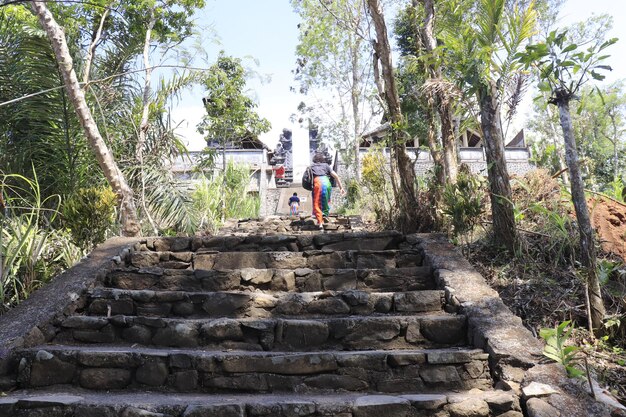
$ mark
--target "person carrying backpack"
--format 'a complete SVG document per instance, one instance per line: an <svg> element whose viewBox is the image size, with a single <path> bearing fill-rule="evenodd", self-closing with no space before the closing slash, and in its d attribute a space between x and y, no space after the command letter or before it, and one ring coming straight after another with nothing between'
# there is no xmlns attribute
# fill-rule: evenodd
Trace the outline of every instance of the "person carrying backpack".
<svg viewBox="0 0 626 417"><path fill-rule="evenodd" d="M289 199L288 205L290 206L290 211L291 215L297 215L299 207L300 201L299 197L298 197L296 192L294 192L292 196Z"/></svg>
<svg viewBox="0 0 626 417"><path fill-rule="evenodd" d="M331 177L335 179L341 193L345 195L345 192L340 179L336 172L325 162L325 156L321 153L315 153L313 159L313 163L310 167L313 178L312 196L313 216L317 219L318 227L322 230L324 221L328 217L330 210L329 204L331 197Z"/></svg>

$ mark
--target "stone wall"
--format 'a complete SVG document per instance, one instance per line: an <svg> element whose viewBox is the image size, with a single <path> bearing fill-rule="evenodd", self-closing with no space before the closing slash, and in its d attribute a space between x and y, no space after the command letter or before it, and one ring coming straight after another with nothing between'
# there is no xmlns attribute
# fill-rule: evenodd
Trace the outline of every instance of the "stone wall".
<svg viewBox="0 0 626 417"><path fill-rule="evenodd" d="M279 202L281 193L281 189L275 189L265 189L265 196L264 201L261 201L260 213L258 214L262 217L273 215L277 212Z"/></svg>
<svg viewBox="0 0 626 417"><path fill-rule="evenodd" d="M508 161L507 164L508 171L511 176L516 175L521 176L537 168L530 160L516 160L514 161ZM486 161L460 161L469 166L471 172L485 176L487 175L487 165ZM434 165L433 161L427 160L418 160L415 165L415 171L418 177L425 177ZM338 166L337 172L344 182L351 177L351 172L345 164L339 163Z"/></svg>

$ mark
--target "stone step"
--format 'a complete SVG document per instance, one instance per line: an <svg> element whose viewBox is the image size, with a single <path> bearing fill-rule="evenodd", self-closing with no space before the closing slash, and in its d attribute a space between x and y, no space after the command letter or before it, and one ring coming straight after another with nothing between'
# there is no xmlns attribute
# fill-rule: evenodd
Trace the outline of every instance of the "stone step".
<svg viewBox="0 0 626 417"><path fill-rule="evenodd" d="M67 389L62 391L17 391L0 398L0 417L208 417L400 417L419 416L423 417L464 416L486 417L491 416L522 417L519 400L511 391L489 390L475 390L461 392L439 392L431 394L421 394L414 392L401 395L390 395L355 393L296 394L288 393L255 395L245 394L187 394L165 395L151 392L103 393L76 389L72 390Z"/></svg>
<svg viewBox="0 0 626 417"><path fill-rule="evenodd" d="M386 315L381 317L363 316L303 320L274 318L266 319L225 318L217 319L178 319L126 316L101 317L87 316L72 316L59 323L54 343L65 344L99 343L108 344L140 344L145 346L170 347L204 347L217 350L229 349L266 351L283 350L305 351L313 350L414 349L420 347L443 347L463 345L467 342L467 325L465 316L442 313L411 316Z"/></svg>
<svg viewBox="0 0 626 417"><path fill-rule="evenodd" d="M265 252L233 251L223 252L211 250L192 252L170 252L138 251L130 254L130 265L139 268L146 268L159 267L164 269L223 270L229 270L249 268L258 269L287 269L294 270L299 268L320 269L326 268L343 269L367 269L400 268L422 266L423 257L419 250L410 249L378 250L341 250L324 249L320 250L309 250L301 252L293 251L269 251Z"/></svg>
<svg viewBox="0 0 626 417"><path fill-rule="evenodd" d="M165 253L177 253L180 257L185 252L200 252L210 250L222 252L239 251L253 252L278 251L302 251L319 249L340 250L379 250L398 249L411 247L402 234L394 231L370 232L320 233L318 229L316 235L289 234L257 235L250 234L223 236L191 237L169 237L147 238L139 241L133 248L137 251L141 251Z"/></svg>
<svg viewBox="0 0 626 417"><path fill-rule="evenodd" d="M60 344L113 343L163 347L199 347L215 349L275 350L288 349L298 350L325 349L348 350L373 349L413 349L417 347L442 347L464 345L467 341L467 324L465 316L441 313L404 316L358 316L309 320L272 318L268 319L175 319L129 316L98 317L90 316L71 316L60 323L54 342Z"/></svg>
<svg viewBox="0 0 626 417"><path fill-rule="evenodd" d="M87 312L92 315L116 315L120 314L141 316L202 318L207 317L254 317L259 318L296 316L301 317L313 317L399 313L410 314L437 311L441 310L445 301L443 291L434 290L388 293L378 293L353 290L298 293L280 292L267 293L258 291L201 292L135 290L126 290L106 288L97 288L89 291Z"/></svg>
<svg viewBox="0 0 626 417"><path fill-rule="evenodd" d="M159 267L141 268L118 268L108 273L103 283L106 287L134 290L142 290L147 289L197 292L202 291L223 291L260 289L265 290L308 292L309 291L329 291L349 290L372 291L410 291L435 289L432 268L428 266L416 266L412 267L371 269L339 269L331 268L315 269L307 268L285 269L256 269L252 268L215 270L167 269Z"/></svg>
<svg viewBox="0 0 626 417"><path fill-rule="evenodd" d="M487 354L477 349L410 350L397 352L379 351L335 352L216 352L200 350L172 350L112 347L80 348L69 346L43 346L22 351L18 380L22 388L34 388L70 384L93 390L145 389L184 392L325 392L352 391L401 393L406 392L429 392L440 390L481 388L488 389L491 385Z"/></svg>

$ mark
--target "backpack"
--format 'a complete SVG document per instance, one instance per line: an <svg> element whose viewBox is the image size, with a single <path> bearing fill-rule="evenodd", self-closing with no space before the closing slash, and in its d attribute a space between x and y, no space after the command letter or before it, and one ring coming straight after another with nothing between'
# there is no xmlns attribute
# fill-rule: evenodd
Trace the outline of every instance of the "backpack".
<svg viewBox="0 0 626 417"><path fill-rule="evenodd" d="M312 191L313 189L313 175L311 167L309 166L304 172L302 179L302 186L305 190Z"/></svg>

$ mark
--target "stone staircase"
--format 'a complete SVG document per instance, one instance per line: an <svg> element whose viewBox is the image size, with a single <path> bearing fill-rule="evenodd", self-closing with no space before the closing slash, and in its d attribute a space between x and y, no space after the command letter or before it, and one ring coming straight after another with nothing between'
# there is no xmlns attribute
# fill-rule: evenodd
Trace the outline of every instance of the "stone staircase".
<svg viewBox="0 0 626 417"><path fill-rule="evenodd" d="M0 385L15 390L0 399L0 416L93 417L285 417L308 416L366 417L390 416L471 417L522 417L519 391L508 376L525 363L522 357L511 358L473 333L476 326L467 315L459 313L459 301L443 272L438 272L436 257L425 248L422 237L391 232L361 232L348 230L350 222L335 218L336 228L325 233L313 232L288 218L233 223L222 231L230 235L198 238L149 238L134 242L131 247L113 246L100 264L93 267L92 281L83 282L81 291L68 291L67 283L56 297L68 299L62 311L49 314L15 344L11 356L0 362Z"/></svg>

